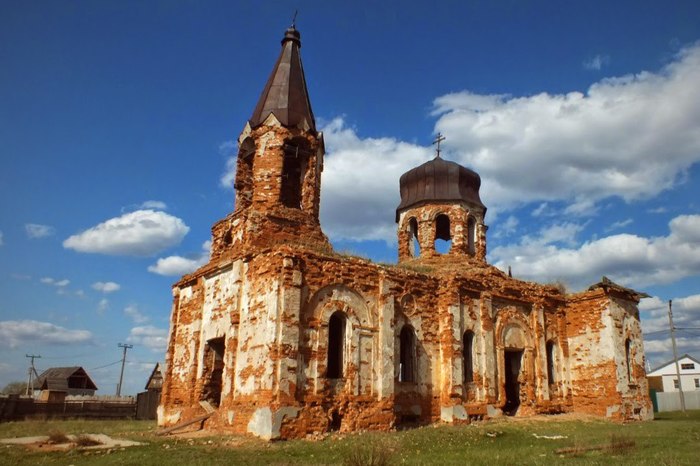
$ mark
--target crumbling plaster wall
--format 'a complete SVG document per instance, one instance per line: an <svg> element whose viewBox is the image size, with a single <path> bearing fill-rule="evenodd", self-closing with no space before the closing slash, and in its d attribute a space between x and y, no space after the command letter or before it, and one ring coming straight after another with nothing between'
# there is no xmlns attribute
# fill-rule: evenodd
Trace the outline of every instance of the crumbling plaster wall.
<svg viewBox="0 0 700 466"><path fill-rule="evenodd" d="M269 438L299 437L331 428L334 416L340 418L340 430L388 429L405 419L454 422L466 421L470 415L494 414L505 404L504 351L509 348L524 350L521 374L521 414L575 410L617 417L616 412L635 412L636 406L626 407L617 399L609 415L610 396L601 404L599 397L617 393L624 356L624 335L635 341L641 340L635 303L619 301L613 307L601 293L580 294L565 307L565 298L556 288L516 280L489 266L455 270L451 267L417 272L408 267L379 265L362 259L282 245L232 260L218 259L175 285L168 356L168 372L160 423L168 425L200 413L201 377L204 372L203 349L210 338L226 337L225 369L220 408L208 424ZM334 381L325 377L328 349L328 321L336 310L347 316L343 348L345 364L343 377ZM415 329L416 378L412 381L399 381L399 335L404 323ZM474 331L474 381L465 384L461 339L466 330ZM546 341L555 342L554 381L547 380ZM642 348L633 353L635 376L643 373ZM632 404L643 397L644 386L627 387ZM600 369L613 371L599 376Z"/></svg>
<svg viewBox="0 0 700 466"><path fill-rule="evenodd" d="M451 249L446 255L455 255L471 257L479 263L486 263L486 232L488 228L483 222L484 216L483 208L468 205L462 202L458 203L439 203L435 202L410 208L399 214L398 228L399 262L415 259L436 257L442 255L435 250L436 228L436 218L440 215L446 215L450 220ZM412 233L410 229L410 219L416 219L418 227L417 234L417 241L420 247L419 255L415 257L412 248ZM470 217L475 220L474 242L475 250L473 254L469 251L468 228L468 222Z"/></svg>
<svg viewBox="0 0 700 466"><path fill-rule="evenodd" d="M636 302L629 297L615 296L601 289L594 289L571 297L567 306L567 333L570 352L569 369L574 407L575 411L618 419L649 419L652 415L645 376L641 329ZM630 361L632 378L628 381L625 343L627 337L633 343Z"/></svg>
<svg viewBox="0 0 700 466"><path fill-rule="evenodd" d="M330 243L321 230L319 219L320 199L320 180L323 169L324 142L322 133L314 133L298 128L286 128L271 113L262 125L252 129L247 123L238 140L241 146L237 163L236 184L249 187L247 191L237 190L234 211L212 227L212 261L235 258L244 251L250 252L272 247L278 244L295 244L330 251ZM299 208L285 206L281 201L282 179L290 175L282 173L285 147L291 144L302 147L305 161L301 175L301 199ZM253 155L245 156L252 149Z"/></svg>

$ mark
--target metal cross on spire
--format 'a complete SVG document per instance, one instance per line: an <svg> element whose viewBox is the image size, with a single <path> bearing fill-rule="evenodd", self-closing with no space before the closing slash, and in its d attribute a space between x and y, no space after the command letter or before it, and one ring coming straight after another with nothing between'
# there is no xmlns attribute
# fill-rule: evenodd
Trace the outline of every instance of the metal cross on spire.
<svg viewBox="0 0 700 466"><path fill-rule="evenodd" d="M440 143L446 139L441 133L438 133L435 139L432 143L433 145L437 145L436 150L436 158L439 158L441 150L440 149Z"/></svg>

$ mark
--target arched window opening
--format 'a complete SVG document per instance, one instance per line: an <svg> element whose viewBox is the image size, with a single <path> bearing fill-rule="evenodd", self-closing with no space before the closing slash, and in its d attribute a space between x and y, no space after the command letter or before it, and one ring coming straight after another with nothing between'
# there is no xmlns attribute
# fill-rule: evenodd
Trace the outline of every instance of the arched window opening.
<svg viewBox="0 0 700 466"><path fill-rule="evenodd" d="M435 251L441 254L445 254L450 251L452 238L450 228L450 220L448 216L444 214L441 214L436 217L435 224Z"/></svg>
<svg viewBox="0 0 700 466"><path fill-rule="evenodd" d="M308 159L311 152L308 149L306 144L302 141L294 140L284 144L283 151L284 155L282 171L280 198L281 203L287 207L299 209L301 208L303 181L307 166Z"/></svg>
<svg viewBox="0 0 700 466"><path fill-rule="evenodd" d="M554 368L555 346L554 342L550 340L546 344L546 354L547 374L548 382L551 386L555 381L555 372Z"/></svg>
<svg viewBox="0 0 700 466"><path fill-rule="evenodd" d="M400 356L399 379L400 382L415 382L415 337L414 330L408 325L404 325L400 334Z"/></svg>
<svg viewBox="0 0 700 466"><path fill-rule="evenodd" d="M328 328L328 350L327 373L327 378L336 379L343 377L344 356L343 351L344 345L346 320L345 315L341 312L337 310L330 318Z"/></svg>
<svg viewBox="0 0 700 466"><path fill-rule="evenodd" d="M473 382L474 378L473 361L473 355L474 333L471 331L466 331L463 336L462 342L463 344L462 352L463 354L463 375L465 383L469 383Z"/></svg>
<svg viewBox="0 0 700 466"><path fill-rule="evenodd" d="M214 406L219 406L221 399L222 386L224 367L225 343L224 337L220 337L208 340L204 348L203 367L203 376L204 382L201 395L201 400L208 401Z"/></svg>
<svg viewBox="0 0 700 466"><path fill-rule="evenodd" d="M410 218L408 225L408 230L410 238L409 241L409 251L412 257L420 257L420 245L418 239L418 223L416 218Z"/></svg>
<svg viewBox="0 0 700 466"><path fill-rule="evenodd" d="M255 151L255 144L252 138L246 138L241 144L239 149L236 168L236 173L234 181L234 187L236 194L236 208L246 208L251 204L253 195L253 162Z"/></svg>
<svg viewBox="0 0 700 466"><path fill-rule="evenodd" d="M226 231L226 232L223 239L225 245L230 246L233 242L233 228L231 228Z"/></svg>
<svg viewBox="0 0 700 466"><path fill-rule="evenodd" d="M626 367L627 377L628 383L632 381L631 358L631 341L628 337L625 342L625 355Z"/></svg>
<svg viewBox="0 0 700 466"><path fill-rule="evenodd" d="M331 432L335 432L340 431L340 430L342 426L342 415L340 415L337 411L333 411L330 417L330 420L328 430Z"/></svg>
<svg viewBox="0 0 700 466"><path fill-rule="evenodd" d="M467 224L467 241L468 253L472 255L476 254L476 221L473 217L469 217Z"/></svg>

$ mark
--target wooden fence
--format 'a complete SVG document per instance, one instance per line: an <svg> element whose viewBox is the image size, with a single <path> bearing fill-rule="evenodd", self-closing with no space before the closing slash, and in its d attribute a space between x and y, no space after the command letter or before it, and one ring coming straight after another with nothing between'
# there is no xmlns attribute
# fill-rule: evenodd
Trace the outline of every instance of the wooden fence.
<svg viewBox="0 0 700 466"><path fill-rule="evenodd" d="M132 419L136 417L136 408L137 404L133 397L118 399L108 399L104 400L97 398L67 400L63 402L43 402L30 398L12 395L0 398L0 422L7 421L30 419L71 418L114 419Z"/></svg>
<svg viewBox="0 0 700 466"><path fill-rule="evenodd" d="M153 420L157 418L157 410L160 400L160 391L150 390L138 394L137 398L136 419L141 420Z"/></svg>
<svg viewBox="0 0 700 466"><path fill-rule="evenodd" d="M654 406L654 410L660 412L673 411L677 411L681 410L680 397L678 391L673 392L654 392L650 393ZM683 391L685 405L686 409L700 409L700 391L696 391L692 392L688 391Z"/></svg>

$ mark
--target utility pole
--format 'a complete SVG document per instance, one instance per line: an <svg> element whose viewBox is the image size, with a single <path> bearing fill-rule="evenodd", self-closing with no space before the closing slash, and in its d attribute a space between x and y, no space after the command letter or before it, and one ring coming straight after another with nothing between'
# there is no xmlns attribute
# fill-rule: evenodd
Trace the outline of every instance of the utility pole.
<svg viewBox="0 0 700 466"><path fill-rule="evenodd" d="M117 387L117 391L116 395L117 397L121 396L121 391L123 378L124 368L126 358L126 354L128 349L133 348L133 345L119 343L117 347L123 348L123 355L119 383Z"/></svg>
<svg viewBox="0 0 700 466"><path fill-rule="evenodd" d="M686 413L685 401L683 392L682 387L682 380L681 380L679 364L675 336L675 328L673 323L672 310L672 300L668 301L669 310L668 311L673 352L675 363L678 385L681 408L682 412Z"/></svg>
<svg viewBox="0 0 700 466"><path fill-rule="evenodd" d="M26 354L25 357L30 358L31 362L30 361L30 366L28 370L28 378L26 390L26 395L28 396L33 395L34 388L33 383L33 377L39 378L34 366L34 360L42 357L38 355L31 354L33 355Z"/></svg>

